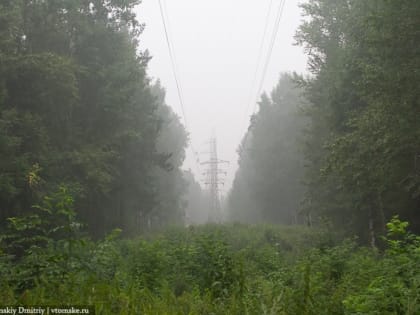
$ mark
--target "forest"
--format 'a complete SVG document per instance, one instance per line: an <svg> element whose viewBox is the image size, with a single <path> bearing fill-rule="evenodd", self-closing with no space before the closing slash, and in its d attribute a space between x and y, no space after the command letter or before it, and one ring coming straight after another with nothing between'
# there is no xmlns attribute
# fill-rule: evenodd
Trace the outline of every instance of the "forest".
<svg viewBox="0 0 420 315"><path fill-rule="evenodd" d="M141 41L144 24L136 15L140 0L0 0L0 314L8 307L43 305L91 306L97 314L250 314L309 315L329 314L420 315L420 0L301 0L302 21L293 38L308 56L307 73L281 73L276 87L261 95L238 149L239 167L222 209L227 220L221 224L207 222L209 196L192 170L186 170L184 164L191 136L182 120L167 102L165 86L149 75L148 64L152 57Z"/></svg>

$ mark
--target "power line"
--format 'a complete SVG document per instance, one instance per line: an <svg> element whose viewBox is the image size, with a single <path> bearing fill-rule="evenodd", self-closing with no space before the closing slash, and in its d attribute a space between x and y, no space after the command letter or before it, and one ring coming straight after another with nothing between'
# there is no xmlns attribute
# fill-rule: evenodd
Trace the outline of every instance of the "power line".
<svg viewBox="0 0 420 315"><path fill-rule="evenodd" d="M169 42L172 48L173 54L173 59L175 67L175 73L179 74L179 69L174 46L171 36L171 27L167 9L166 0L163 0L163 10L166 17L166 20L169 38ZM200 167L200 162L198 152L195 148L193 141L191 136L191 138L189 144L194 161L198 172L199 173L201 172ZM184 96L183 89L180 89L181 97L182 95L182 100L184 100ZM185 121L187 130L191 130L187 124L186 119L186 114L184 120Z"/></svg>
<svg viewBox="0 0 420 315"><path fill-rule="evenodd" d="M267 73L269 62L270 62L274 46L278 33L282 16L284 8L285 0L282 0L279 5L279 8L277 13L275 25L272 36L270 44L268 53L264 67L263 72L259 86L254 107L252 112L254 113L257 105L257 99L259 98L265 79L265 77Z"/></svg>
<svg viewBox="0 0 420 315"><path fill-rule="evenodd" d="M259 83L257 92L252 113L254 113L257 105L259 96L260 96L265 79L275 43L278 33L282 16L284 10L285 0L280 0L275 20L273 31L269 45L268 52L265 60L261 78ZM269 7L265 25L264 30L263 38L261 42L260 51L257 63L254 79L251 90L250 100L248 103L244 116L244 120L246 119L250 106L252 102L252 93L257 76L258 70L260 63L260 57L261 59L263 45L265 41L266 34L268 27L268 22L273 1L271 1ZM245 133L244 144L246 141L248 136L248 132ZM238 136L241 137L240 131ZM240 138L239 143L242 142Z"/></svg>
<svg viewBox="0 0 420 315"><path fill-rule="evenodd" d="M163 6L162 4L164 15L166 18L167 31L169 43L171 48L173 52L172 56L174 67L174 73L178 74L179 73L179 69L174 46L173 42L171 39L171 28L169 16L167 11L167 7L166 2L167 1L163 0ZM180 96L181 94L182 104L184 99L184 94L182 89L179 88ZM181 86L179 83L179 87ZM178 82L180 81L179 79Z"/></svg>
<svg viewBox="0 0 420 315"><path fill-rule="evenodd" d="M167 25L165 18L164 11L162 5L161 0L159 0L159 4L162 21L164 28L165 36L167 45L169 52L171 63L172 68L175 81L179 100L184 120L186 127L188 126L187 116L186 118L184 104L182 95L176 68L174 55L171 43L169 36Z"/></svg>
<svg viewBox="0 0 420 315"><path fill-rule="evenodd" d="M273 3L273 0L270 0L269 6L268 9L266 16L265 23L262 40L261 41L258 54L256 66L253 77L253 81L251 87L248 100L246 109L244 113L245 119L251 105L253 99L252 96L257 79L259 67L260 66L263 53L263 50L266 37L268 29L270 14Z"/></svg>
<svg viewBox="0 0 420 315"><path fill-rule="evenodd" d="M161 0L159 0L159 4L160 12L164 29L165 37L169 53L174 78L176 85L177 93L179 100L180 105L182 114L184 120L186 131L190 130L187 118L184 104L182 91L180 83L177 72L177 67L174 50L174 47L170 39L168 28L168 23L166 22L165 13L166 12L163 7ZM193 156L193 157L198 173L200 173L199 162L197 154L195 150L191 139L190 140L190 146Z"/></svg>

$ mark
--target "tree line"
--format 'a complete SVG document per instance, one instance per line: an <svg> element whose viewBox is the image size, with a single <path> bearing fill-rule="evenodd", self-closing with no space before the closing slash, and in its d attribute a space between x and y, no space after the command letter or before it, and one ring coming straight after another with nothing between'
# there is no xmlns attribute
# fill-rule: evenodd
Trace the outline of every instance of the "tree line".
<svg viewBox="0 0 420 315"><path fill-rule="evenodd" d="M150 56L139 46L139 36L145 27L135 18L134 7L141 2L137 0L93 0L54 0L48 1L4 0L0 4L0 224L5 225L6 218L25 215L31 212L33 205L39 204L45 195L51 195L63 185L74 198L79 220L86 223L91 234L98 237L119 226L127 235L152 226L184 221L186 204L183 196L187 191L188 181L180 168L185 157L188 135L178 117L165 103L165 92L159 81L154 82L147 76L147 66Z"/></svg>
<svg viewBox="0 0 420 315"><path fill-rule="evenodd" d="M283 76L270 97L263 96L258 113L253 116L250 128L240 148L240 166L230 198L232 213L240 212L247 218L258 216L265 220L289 223L294 212L309 224L327 223L344 234L356 234L364 241L374 245L385 230L385 224L395 213L412 223L412 230L420 231L420 111L419 96L420 39L419 26L420 2L414 0L398 1L376 0L372 1L354 0L310 0L301 4L304 19L296 34L296 42L304 48L308 57L308 76ZM241 212L237 205L245 200L240 195L251 197L251 203L246 202L245 211ZM292 108L301 113L293 118L284 118L284 114ZM297 90L303 99L289 99L286 94ZM295 196L300 196L300 203L289 203ZM250 217L245 213L251 204ZM290 81L294 82L295 87L289 87ZM283 89L283 96L277 92ZM296 141L291 145L292 137Z"/></svg>

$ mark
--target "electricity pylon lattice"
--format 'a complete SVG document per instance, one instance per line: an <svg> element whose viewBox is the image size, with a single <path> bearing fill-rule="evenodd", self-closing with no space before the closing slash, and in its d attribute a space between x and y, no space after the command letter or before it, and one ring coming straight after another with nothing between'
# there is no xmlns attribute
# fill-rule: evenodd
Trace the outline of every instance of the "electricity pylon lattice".
<svg viewBox="0 0 420 315"><path fill-rule="evenodd" d="M208 168L204 174L206 175L205 184L209 191L209 201L210 203L209 208L208 221L214 223L220 223L222 220L221 208L219 195L220 191L220 186L224 184L224 180L219 176L227 173L218 167L221 164L226 164L230 162L218 159L217 150L217 142L216 138L212 138L209 142L210 148L209 154L211 159L200 164L208 165Z"/></svg>

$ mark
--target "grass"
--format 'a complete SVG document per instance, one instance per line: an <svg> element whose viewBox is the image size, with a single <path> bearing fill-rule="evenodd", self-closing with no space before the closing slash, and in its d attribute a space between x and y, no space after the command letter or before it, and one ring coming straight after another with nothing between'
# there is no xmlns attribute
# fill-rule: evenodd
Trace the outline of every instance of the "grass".
<svg viewBox="0 0 420 315"><path fill-rule="evenodd" d="M319 230L298 226L291 227L262 225L252 226L233 224L229 225L210 225L185 228L169 228L159 233L129 240L119 240L114 237L95 243L90 241L74 242L70 254L64 254L66 247L59 249L50 247L27 253L17 261L3 254L0 264L1 274L9 274L1 278L0 297L3 305L34 305L45 304L94 305L98 314L281 314L285 315L334 314L420 314L419 300L420 290L420 254L418 238L406 236L404 241L390 244L390 248L383 253L358 246L352 241L334 242L333 237Z"/></svg>

